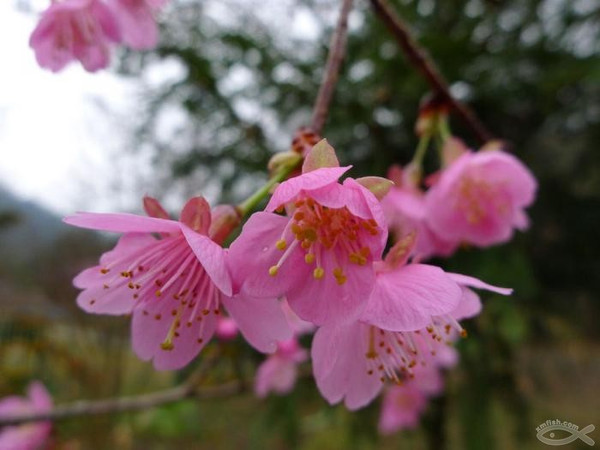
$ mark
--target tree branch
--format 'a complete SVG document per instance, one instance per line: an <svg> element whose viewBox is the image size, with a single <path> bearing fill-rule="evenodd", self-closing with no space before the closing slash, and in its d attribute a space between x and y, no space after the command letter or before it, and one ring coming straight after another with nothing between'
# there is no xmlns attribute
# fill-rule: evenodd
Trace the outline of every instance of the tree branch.
<svg viewBox="0 0 600 450"><path fill-rule="evenodd" d="M48 412L23 414L7 417L0 417L0 426L18 425L29 422L49 420L53 421L71 418L73 417L141 410L179 401L188 398L205 399L226 397L242 392L242 384L238 381L229 382L221 385L199 389L196 384L197 378L193 375L190 379L177 387L153 393L136 396L116 398L94 401L78 401L70 404L58 405Z"/></svg>
<svg viewBox="0 0 600 450"><path fill-rule="evenodd" d="M386 0L370 0L372 7L376 13L392 33L408 60L425 78L433 90L444 99L483 144L494 137L468 106L460 102L452 96L447 82L425 49L420 46L413 38L408 28L395 11L393 11Z"/></svg>
<svg viewBox="0 0 600 450"><path fill-rule="evenodd" d="M329 52L323 77L314 106L311 124L311 130L320 135L327 119L329 109L335 88L339 75L340 68L344 58L346 49L347 39L348 17L352 7L352 0L342 0L342 4L335 31L331 39Z"/></svg>

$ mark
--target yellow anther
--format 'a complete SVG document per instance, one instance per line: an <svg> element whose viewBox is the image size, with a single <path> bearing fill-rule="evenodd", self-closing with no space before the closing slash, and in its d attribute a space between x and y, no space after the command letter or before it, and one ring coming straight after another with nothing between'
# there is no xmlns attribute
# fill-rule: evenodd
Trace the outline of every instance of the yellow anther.
<svg viewBox="0 0 600 450"><path fill-rule="evenodd" d="M460 334L462 338L466 338L468 334L466 330L462 329L460 332Z"/></svg>
<svg viewBox="0 0 600 450"><path fill-rule="evenodd" d="M296 235L298 235L302 233L302 229L298 224L294 223L291 227L291 231Z"/></svg>
<svg viewBox="0 0 600 450"><path fill-rule="evenodd" d="M304 259L307 264L311 264L313 263L315 259L315 255L311 253L307 253Z"/></svg>
<svg viewBox="0 0 600 450"><path fill-rule="evenodd" d="M319 280L323 278L325 273L324 269L321 267L316 267L313 272L313 276L314 278Z"/></svg>
<svg viewBox="0 0 600 450"><path fill-rule="evenodd" d="M168 351L173 350L174 346L171 340L166 340L160 344L161 348L162 349Z"/></svg>
<svg viewBox="0 0 600 450"><path fill-rule="evenodd" d="M157 296L155 297L160 297L162 294L161 290L156 290L155 294Z"/></svg>
<svg viewBox="0 0 600 450"><path fill-rule="evenodd" d="M109 269L103 268L99 271L103 274L107 274L109 271Z"/></svg>
<svg viewBox="0 0 600 450"><path fill-rule="evenodd" d="M310 248L312 244L309 240L303 240L301 244L301 248L305 249L306 250Z"/></svg>
<svg viewBox="0 0 600 450"><path fill-rule="evenodd" d="M336 277L336 282L337 280L338 285L342 285L347 281L347 277L344 275L340 275L342 276Z"/></svg>
<svg viewBox="0 0 600 450"><path fill-rule="evenodd" d="M271 266L269 269L269 275L274 276L276 276L278 272L279 268L276 266Z"/></svg>
<svg viewBox="0 0 600 450"><path fill-rule="evenodd" d="M314 242L317 240L317 233L315 229L311 228L306 228L308 229L304 230L304 235L305 239L309 241Z"/></svg>
<svg viewBox="0 0 600 450"><path fill-rule="evenodd" d="M287 244L285 240L282 239L277 241L276 246L279 250L285 250L287 246Z"/></svg>

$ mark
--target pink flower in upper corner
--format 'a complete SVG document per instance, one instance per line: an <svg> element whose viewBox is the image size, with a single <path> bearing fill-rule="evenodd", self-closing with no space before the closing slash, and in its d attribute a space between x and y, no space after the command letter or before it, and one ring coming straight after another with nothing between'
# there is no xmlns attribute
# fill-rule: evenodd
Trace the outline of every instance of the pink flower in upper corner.
<svg viewBox="0 0 600 450"><path fill-rule="evenodd" d="M63 219L66 223L85 228L124 233L115 248L101 257L99 266L84 270L73 280L76 287L83 289L77 300L80 307L88 312L106 314L133 314L132 328L133 348L142 360L153 360L155 368L160 370L180 368L189 363L209 341L215 331L222 304L237 324L244 337L260 351L269 352L275 351L277 341L289 338L291 333L277 299L257 299L244 295L234 295L227 260L227 252L212 239L221 232L211 226L211 211L207 202L200 196L188 201L182 211L180 221L170 220L160 205L153 199L145 198L145 210L156 217L146 217L129 214L105 214L81 213Z"/></svg>
<svg viewBox="0 0 600 450"><path fill-rule="evenodd" d="M514 228L522 230L528 227L528 218L523 209L533 203L537 186L536 180L530 171L514 156L498 150L466 152L452 163L441 174L438 180L428 192L426 198L426 211L427 223L435 233L443 239L452 242L463 242L481 246L487 246L508 241L512 236Z"/></svg>
<svg viewBox="0 0 600 450"><path fill-rule="evenodd" d="M370 191L350 177L341 184L337 181L350 167L336 167L337 161L330 146L334 166L312 168L320 145L316 145L305 161L302 175L289 179L278 186L264 212L255 213L245 225L240 236L230 247L231 260L234 265L235 282L244 291L256 297L286 296L292 310L303 319L319 325L354 320L359 316L374 285L375 277L372 261L380 258L387 238L387 229L379 201ZM289 215L283 216L273 212L285 209Z"/></svg>
<svg viewBox="0 0 600 450"><path fill-rule="evenodd" d="M392 249L384 262L377 264L377 282L360 321L348 324L321 327L315 335L312 346L312 355L314 375L320 392L332 404L345 399L346 406L352 410L365 406L379 393L386 378L396 382L415 376L414 367L430 364L441 365L451 364L453 358L447 356L444 348L454 340L456 335L465 333L458 320L469 317L480 311L479 298L466 286L489 289L502 294L508 294L512 291L491 286L471 277L446 273L437 267L420 264L404 264L411 251L411 244L402 239ZM443 355L443 360L438 360L438 355Z"/></svg>
<svg viewBox="0 0 600 450"><path fill-rule="evenodd" d="M276 352L268 357L258 368L256 376L254 389L257 396L264 397L270 392L281 394L288 394L293 388L297 378L297 365L302 362L308 360L308 352L300 346L296 338L293 338L286 341L279 342Z"/></svg>
<svg viewBox="0 0 600 450"><path fill-rule="evenodd" d="M21 450L34 450L43 448L51 432L52 425L50 421L45 421L12 426L8 426L0 430L0 449ZM49 394L43 385L39 382L34 382L29 385L27 398L15 396L6 397L0 400L0 418L5 418L32 413L42 413L51 410L53 406L52 400Z"/></svg>
<svg viewBox="0 0 600 450"><path fill-rule="evenodd" d="M111 10L101 0L63 0L52 2L49 8L44 12L40 21L30 37L30 46L34 49L37 60L40 66L56 72L62 69L71 61L75 59L79 60L87 71L93 72L108 66L110 58L110 44L121 41L121 31Z"/></svg>
<svg viewBox="0 0 600 450"><path fill-rule="evenodd" d="M392 166L389 171L388 176L395 184L381 202L391 233L397 237L404 236L411 233L416 233L416 241L413 251L415 258L422 260L434 256L450 256L457 248L460 243L445 240L436 234L426 222L426 210L425 193L417 186L412 178L414 170L409 166L403 169L397 166Z"/></svg>
<svg viewBox="0 0 600 450"><path fill-rule="evenodd" d="M168 0L107 0L109 6L113 11L121 29L124 43L136 50L150 49L156 46L158 39L158 29L155 18L155 12L167 3Z"/></svg>

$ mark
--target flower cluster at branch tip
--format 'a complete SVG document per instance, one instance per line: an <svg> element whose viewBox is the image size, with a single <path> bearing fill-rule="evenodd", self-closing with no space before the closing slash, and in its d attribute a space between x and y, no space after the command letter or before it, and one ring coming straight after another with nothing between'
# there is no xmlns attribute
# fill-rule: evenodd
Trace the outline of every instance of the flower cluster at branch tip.
<svg viewBox="0 0 600 450"><path fill-rule="evenodd" d="M158 39L158 28L154 17L157 11L165 5L168 0L52 0L51 4L44 12L30 39L30 45L34 50L39 65L54 72L61 71L70 61L79 60L86 70L92 72L105 68L110 62L111 47L115 44L122 43L136 50L150 49L156 46Z"/></svg>
<svg viewBox="0 0 600 450"><path fill-rule="evenodd" d="M0 449L13 450L34 450L43 448L51 433L52 425L49 421L36 422L4 427L0 431ZM49 411L53 408L53 403L49 394L45 388L41 383L36 381L31 383L28 388L28 393L27 397L10 396L0 399L0 419L35 413L44 413Z"/></svg>
<svg viewBox="0 0 600 450"><path fill-rule="evenodd" d="M467 333L459 322L479 314L482 303L472 287L509 295L512 290L493 286L472 277L451 273L420 261L434 254L450 254L463 242L487 244L509 238L513 226L524 225L523 207L531 202L536 183L516 160L501 152L445 152L454 155L426 193L421 190L414 166L392 173L396 186L388 179L373 177L340 179L351 167L340 167L334 149L323 139L305 154L301 172L276 186L264 211L252 214L228 249L221 247L250 208L221 205L212 209L202 197L192 198L184 207L179 221L171 220L158 201L146 196L143 204L150 218L128 214L80 214L64 219L67 223L82 227L124 233L115 248L101 257L99 265L83 271L73 281L82 290L77 303L89 313L132 314L133 348L142 360L152 360L157 369L177 369L189 363L215 334L224 341L234 339L238 331L259 351L271 353L258 369L255 380L255 393L262 398L270 392L284 394L293 389L298 375L298 365L308 360L309 352L301 346L301 336L316 331L310 350L315 380L323 397L332 404L343 401L349 409L361 408L386 391L380 426L382 432L414 426L429 397L441 391L440 370L457 362L452 343ZM444 208L454 211L447 224L453 231L444 234L435 219L446 217ZM387 218L396 242L383 256L388 237ZM481 212L476 221L469 218L472 210ZM446 195L445 206L436 204ZM466 218L458 228L457 217ZM490 239L478 240L472 236L486 236ZM292 167L285 163L276 170Z"/></svg>

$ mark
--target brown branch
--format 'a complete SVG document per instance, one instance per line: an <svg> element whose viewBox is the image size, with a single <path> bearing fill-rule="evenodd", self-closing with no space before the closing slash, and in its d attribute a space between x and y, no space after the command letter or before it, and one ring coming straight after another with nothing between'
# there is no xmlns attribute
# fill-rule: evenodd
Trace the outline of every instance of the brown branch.
<svg viewBox="0 0 600 450"><path fill-rule="evenodd" d="M340 68L345 55L347 40L348 17L352 7L352 0L342 0L342 4L336 27L331 39L328 57L326 64L325 70L315 103L313 110L313 114L311 124L311 130L320 135L327 119L329 109L339 75Z"/></svg>
<svg viewBox="0 0 600 450"><path fill-rule="evenodd" d="M216 386L199 389L196 385L195 376L190 379L177 387L153 393L136 396L116 398L93 401L78 401L70 404L58 405L48 412L26 414L9 417L0 417L0 427L21 424L28 422L49 420L54 421L76 417L120 412L141 410L179 401L188 398L205 399L227 397L241 392L242 386L238 380Z"/></svg>
<svg viewBox="0 0 600 450"><path fill-rule="evenodd" d="M439 70L424 48L421 47L413 38L408 28L395 11L393 11L386 0L370 0L372 7L394 36L409 61L425 78L433 90L444 99L471 130L482 143L484 143L492 139L492 135L469 107L455 99L450 92L448 84Z"/></svg>

